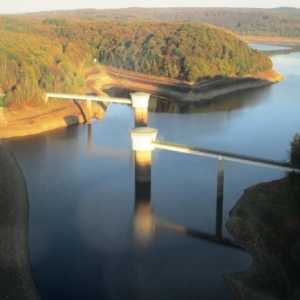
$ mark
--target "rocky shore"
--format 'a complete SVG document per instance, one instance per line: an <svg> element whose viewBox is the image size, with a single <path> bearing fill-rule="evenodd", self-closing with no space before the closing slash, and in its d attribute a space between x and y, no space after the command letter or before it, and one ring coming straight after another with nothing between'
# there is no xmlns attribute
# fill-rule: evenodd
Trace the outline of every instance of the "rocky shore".
<svg viewBox="0 0 300 300"><path fill-rule="evenodd" d="M241 272L230 274L225 274L224 278L233 295L235 300L274 300L285 299L293 300L300 299L300 187L300 176L293 179L287 177L282 179L256 185L247 189L231 211L227 224L227 228L234 238L235 242L249 252L254 260L250 272Z"/></svg>
<svg viewBox="0 0 300 300"><path fill-rule="evenodd" d="M36 300L40 298L36 288L32 272L29 258L28 241L28 216L29 204L26 185L22 172L18 164L12 154L4 144L0 140L0 195L1 199L0 220L0 300Z"/></svg>

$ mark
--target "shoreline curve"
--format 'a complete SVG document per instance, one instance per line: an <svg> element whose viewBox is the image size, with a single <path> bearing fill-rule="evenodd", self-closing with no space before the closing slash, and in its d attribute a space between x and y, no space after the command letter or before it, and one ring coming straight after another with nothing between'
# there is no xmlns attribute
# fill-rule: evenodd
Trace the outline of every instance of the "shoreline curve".
<svg viewBox="0 0 300 300"><path fill-rule="evenodd" d="M150 94L171 100L188 104L203 103L209 101L213 101L215 97L227 94L235 91L266 86L279 82L284 79L282 75L273 70L262 72L254 77L244 77L240 78L234 77L211 79L204 79L195 83L190 83L169 78L139 74L130 71L118 70L114 68L100 65L96 65L85 73L86 82L84 94L92 94L103 97L107 96L103 90L113 87L117 87L150 93ZM20 112L19 118L11 113L5 108L4 119L5 117L7 125L0 126L0 139L25 136L36 134L59 128L86 122L86 104L70 100L66 100L54 109L46 106L42 111L30 115L24 110ZM96 114L96 118L101 119L105 114L107 104L103 104L100 108L99 103L92 106Z"/></svg>
<svg viewBox="0 0 300 300"><path fill-rule="evenodd" d="M189 104L202 103L206 101L211 101L215 98L222 95L228 94L235 91L261 87L280 82L285 78L282 75L273 70L262 72L253 77L247 76L239 78L240 77L231 77L211 79L203 79L195 83L189 83L177 80L163 78L152 76L142 76L133 75L129 72L121 70L108 70L107 73L110 79L100 85L102 90L113 86L147 92L157 96L178 102L182 102ZM103 77L100 70L99 79ZM95 76L94 81L97 80L97 76Z"/></svg>
<svg viewBox="0 0 300 300"><path fill-rule="evenodd" d="M29 203L25 179L19 166L13 155L3 142L0 141L0 190L1 200L0 220L1 224L0 235L0 299L36 300L40 299L34 279L30 263L28 244L28 231Z"/></svg>

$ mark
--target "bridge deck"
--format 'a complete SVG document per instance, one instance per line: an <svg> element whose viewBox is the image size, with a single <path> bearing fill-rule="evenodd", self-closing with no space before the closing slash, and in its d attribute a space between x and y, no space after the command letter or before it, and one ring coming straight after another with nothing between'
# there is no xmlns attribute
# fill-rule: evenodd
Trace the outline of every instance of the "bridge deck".
<svg viewBox="0 0 300 300"><path fill-rule="evenodd" d="M124 98L104 97L99 97L91 95L79 95L71 94L53 93L47 93L45 94L47 98L58 98L69 99L82 100L86 101L89 100L101 102L112 102L117 103L132 104L132 103L131 99Z"/></svg>
<svg viewBox="0 0 300 300"><path fill-rule="evenodd" d="M300 165L292 165L286 162L284 162L273 160L255 157L226 152L203 148L196 147L192 147L184 145L167 142L155 140L151 143L157 148L173 151L196 155L204 156L231 161L242 163L255 165L277 169L287 171L291 171L300 172Z"/></svg>

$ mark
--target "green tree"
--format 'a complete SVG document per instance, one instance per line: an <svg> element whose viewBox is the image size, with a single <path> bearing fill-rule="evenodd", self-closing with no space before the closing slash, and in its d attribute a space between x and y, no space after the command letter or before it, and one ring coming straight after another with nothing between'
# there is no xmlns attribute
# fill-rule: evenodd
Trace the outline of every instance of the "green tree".
<svg viewBox="0 0 300 300"><path fill-rule="evenodd" d="M290 162L293 164L299 164L300 166L300 136L297 132L294 136L293 140L290 142L290 146L291 146L289 154L290 154Z"/></svg>

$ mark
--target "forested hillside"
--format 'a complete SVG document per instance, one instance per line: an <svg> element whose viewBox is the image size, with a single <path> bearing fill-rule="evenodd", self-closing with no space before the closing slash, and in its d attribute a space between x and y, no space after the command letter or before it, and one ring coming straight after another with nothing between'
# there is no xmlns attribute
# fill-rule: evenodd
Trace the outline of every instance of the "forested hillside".
<svg viewBox="0 0 300 300"><path fill-rule="evenodd" d="M296 37L300 37L300 9L285 7L270 9L242 8L202 8L196 7L194 8L137 8L101 10L76 10L71 12L53 12L52 14L58 16L62 16L66 18L73 18L91 20L102 20L111 19L119 20L176 21L189 21L204 22L230 30L237 34L242 35L267 36ZM39 16L43 17L42 13L34 14L35 17Z"/></svg>
<svg viewBox="0 0 300 300"><path fill-rule="evenodd" d="M28 18L28 16L0 16L0 93L7 93L6 101L14 101L19 103L29 101L41 101L42 91L55 92L76 93L84 86L83 68L92 65L94 57L102 64L139 72L192 81L205 77L251 75L272 68L271 60L262 52L251 49L247 44L228 32L209 25L198 23L119 21L76 21L72 18L53 18L49 15L44 18Z"/></svg>
<svg viewBox="0 0 300 300"><path fill-rule="evenodd" d="M7 32L0 30L1 39L0 54L0 87L1 93L7 93L7 101L13 101L19 103L26 101L36 101L40 102L44 99L42 90L57 92L77 92L79 88L84 86L84 79L79 73L80 62L84 60L84 53L74 45L70 43L63 52L62 44L57 40L51 40L38 36Z"/></svg>

